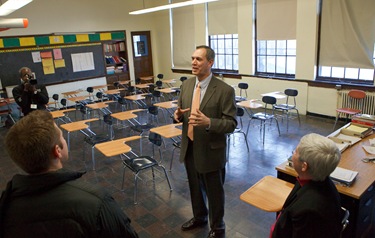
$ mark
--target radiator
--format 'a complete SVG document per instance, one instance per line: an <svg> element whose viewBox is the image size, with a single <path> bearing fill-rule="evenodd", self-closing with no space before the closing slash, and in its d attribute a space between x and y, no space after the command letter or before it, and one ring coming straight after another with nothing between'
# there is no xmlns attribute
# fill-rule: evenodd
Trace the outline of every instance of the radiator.
<svg viewBox="0 0 375 238"><path fill-rule="evenodd" d="M360 109L361 109L363 103L359 100L350 100L350 98L348 95L349 90L341 90L339 91L338 92L338 108L349 107ZM375 92L370 92L366 91L366 96L364 99L362 113L365 114L375 115ZM345 117L345 115L340 115L341 117Z"/></svg>

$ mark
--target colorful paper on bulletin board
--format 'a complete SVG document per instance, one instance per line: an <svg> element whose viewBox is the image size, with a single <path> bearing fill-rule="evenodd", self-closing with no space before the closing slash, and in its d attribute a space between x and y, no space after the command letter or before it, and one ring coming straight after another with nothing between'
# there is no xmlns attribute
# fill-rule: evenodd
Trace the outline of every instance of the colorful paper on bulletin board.
<svg viewBox="0 0 375 238"><path fill-rule="evenodd" d="M121 32L123 31L119 32L112 32L111 35L112 40L117 39L124 39L125 37L125 32Z"/></svg>
<svg viewBox="0 0 375 238"><path fill-rule="evenodd" d="M55 59L62 59L62 52L60 48L56 49L53 49L54 60Z"/></svg>
<svg viewBox="0 0 375 238"><path fill-rule="evenodd" d="M36 45L35 38L33 37L23 37L21 38L20 39L20 46L32 46Z"/></svg>
<svg viewBox="0 0 375 238"><path fill-rule="evenodd" d="M89 41L91 42L100 41L100 34L89 34Z"/></svg>
<svg viewBox="0 0 375 238"><path fill-rule="evenodd" d="M34 63L38 63L42 61L41 58L40 52L38 51L36 52L32 52L31 55L32 53L32 58Z"/></svg>
<svg viewBox="0 0 375 238"><path fill-rule="evenodd" d="M100 40L111 40L111 33L100 33Z"/></svg>
<svg viewBox="0 0 375 238"><path fill-rule="evenodd" d="M4 48L4 46L3 39L0 39L0 48Z"/></svg>
<svg viewBox="0 0 375 238"><path fill-rule="evenodd" d="M64 43L64 39L63 36L49 36L50 44L60 44Z"/></svg>
<svg viewBox="0 0 375 238"><path fill-rule="evenodd" d="M87 42L89 41L89 37L88 34L77 34L76 37L77 42Z"/></svg>
<svg viewBox="0 0 375 238"><path fill-rule="evenodd" d="M51 58L42 58L42 65L45 66L53 66L53 59Z"/></svg>
<svg viewBox="0 0 375 238"><path fill-rule="evenodd" d="M43 66L43 71L45 75L50 74L54 74L55 73L55 69L53 65L51 66Z"/></svg>
<svg viewBox="0 0 375 238"><path fill-rule="evenodd" d="M54 62L55 68L61 68L65 67L65 60L63 59L58 59L54 60Z"/></svg>
<svg viewBox="0 0 375 238"><path fill-rule="evenodd" d="M43 59L48 58L52 58L52 52L51 51L48 51L44 52L39 53L41 54L41 58Z"/></svg>

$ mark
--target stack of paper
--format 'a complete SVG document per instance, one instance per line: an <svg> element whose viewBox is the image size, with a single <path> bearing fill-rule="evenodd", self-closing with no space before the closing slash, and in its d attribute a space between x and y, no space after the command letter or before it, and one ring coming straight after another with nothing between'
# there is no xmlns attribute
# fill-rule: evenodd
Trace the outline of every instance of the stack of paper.
<svg viewBox="0 0 375 238"><path fill-rule="evenodd" d="M336 169L332 172L330 176L332 180L342 183L348 186L349 186L353 183L355 179L359 172L346 169L340 167L336 167Z"/></svg>
<svg viewBox="0 0 375 238"><path fill-rule="evenodd" d="M340 152L343 152L345 149L361 140L361 138L359 137L346 135L341 133L335 136L329 136L328 138L335 142L337 147L339 148Z"/></svg>
<svg viewBox="0 0 375 238"><path fill-rule="evenodd" d="M357 136L363 138L370 134L372 132L372 128L364 127L352 124L347 127L342 129L341 128L341 133L344 134L353 136Z"/></svg>

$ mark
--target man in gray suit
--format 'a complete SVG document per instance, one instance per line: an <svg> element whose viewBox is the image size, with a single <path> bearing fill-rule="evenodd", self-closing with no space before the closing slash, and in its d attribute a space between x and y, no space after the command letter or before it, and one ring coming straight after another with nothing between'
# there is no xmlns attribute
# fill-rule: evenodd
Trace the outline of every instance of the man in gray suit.
<svg viewBox="0 0 375 238"><path fill-rule="evenodd" d="M198 46L192 56L192 73L196 76L184 81L181 87L181 91L178 102L178 107L174 113L174 119L179 122L183 122L180 161L184 162L187 173L191 198L193 214L193 218L182 225L181 229L185 231L206 225L209 218L211 228L208 237L225 237L224 208L224 201L225 197L223 185L225 180L226 148L226 134L233 132L237 125L236 117L235 94L234 89L222 81L213 76L211 68L214 63L215 53L210 47L204 46ZM198 101L198 105L194 107L195 101ZM208 205L209 209L207 209L206 200L208 200ZM198 94L198 100L195 99Z"/></svg>

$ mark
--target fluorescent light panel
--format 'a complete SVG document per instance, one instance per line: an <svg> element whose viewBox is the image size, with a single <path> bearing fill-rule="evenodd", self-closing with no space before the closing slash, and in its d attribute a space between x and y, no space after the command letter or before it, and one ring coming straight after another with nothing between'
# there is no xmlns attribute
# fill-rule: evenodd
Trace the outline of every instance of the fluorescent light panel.
<svg viewBox="0 0 375 238"><path fill-rule="evenodd" d="M31 2L33 1L31 0L8 0L8 1L1 5L0 8L0 16L4 16L8 15L13 12L21 8Z"/></svg>
<svg viewBox="0 0 375 238"><path fill-rule="evenodd" d="M153 12L170 9L187 6L198 4L200 4L210 2L219 1L217 0L192 0L188 1L169 4L155 7L129 12L130 15L136 15L148 13Z"/></svg>

